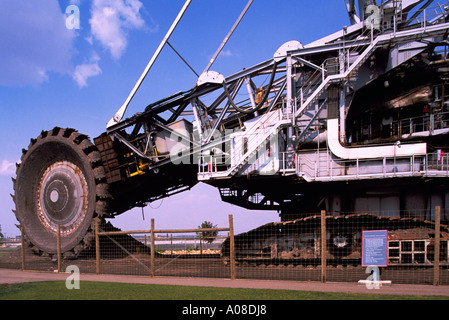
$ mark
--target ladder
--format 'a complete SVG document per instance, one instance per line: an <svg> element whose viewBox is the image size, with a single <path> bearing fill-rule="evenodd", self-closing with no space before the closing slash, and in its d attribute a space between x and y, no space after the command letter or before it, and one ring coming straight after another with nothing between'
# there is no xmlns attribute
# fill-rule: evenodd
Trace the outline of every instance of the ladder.
<svg viewBox="0 0 449 320"><path fill-rule="evenodd" d="M443 35L449 27L449 23L439 24L391 33L381 34L374 38L363 37L355 40L352 46L347 46L352 52L364 48L353 63L347 66L344 71L336 74L330 74L322 67L319 76L314 75L300 88L301 96L298 109L293 110L293 119L299 119L304 115L331 84L347 81L363 64L379 46L384 44L405 41L411 41ZM214 164L213 156L210 157L212 162L211 169L206 172L203 170L199 170L199 180L206 180L216 178L227 178L235 175L254 157L281 128L293 125L290 117L286 117L282 111L278 109L266 113L261 116L242 134L246 139L247 148L237 146L235 150L245 150L244 155L234 152L229 159L231 164L227 163L225 170L218 171L217 167ZM310 118L309 122L305 128L309 128L316 119L319 112L324 108L325 102ZM204 166L204 161L200 160L199 164Z"/></svg>
<svg viewBox="0 0 449 320"><path fill-rule="evenodd" d="M380 45L390 42L398 41L417 40L430 37L437 35L442 35L449 26L447 23L431 26L425 26L415 29L379 35L367 44L363 42L359 44L355 43L352 52L365 45L366 47L354 62L345 71L338 74L334 74L325 76L326 70L322 67L322 72L317 77L315 72L303 86L299 90L301 94L300 104L294 115L296 119L301 118L308 110L313 109L312 106L317 100L331 84L346 81L356 72ZM311 126L311 122L315 120L318 114L315 114L310 117L310 123L306 126L307 130ZM321 106L316 112L321 112ZM303 133L300 134L303 138Z"/></svg>
<svg viewBox="0 0 449 320"><path fill-rule="evenodd" d="M247 149L243 155L238 155L238 150L244 150L243 142L239 141L231 154L231 157L228 159L231 164L226 170L221 171L217 171L213 158L210 160L212 163L209 172L199 172L199 180L206 180L212 178L224 178L233 176L239 172L250 160L254 159L260 150L265 147L270 140L277 135L281 127L292 124L289 119L284 119L283 114L280 109L263 114L256 123L251 126L242 136L247 139L245 142ZM200 166L205 165L204 161L200 161Z"/></svg>

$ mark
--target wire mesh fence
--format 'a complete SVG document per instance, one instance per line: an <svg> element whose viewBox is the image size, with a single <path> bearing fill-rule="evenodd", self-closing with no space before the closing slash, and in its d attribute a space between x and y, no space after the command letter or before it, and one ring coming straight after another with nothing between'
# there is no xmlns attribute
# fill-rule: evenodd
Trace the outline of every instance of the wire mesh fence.
<svg viewBox="0 0 449 320"><path fill-rule="evenodd" d="M28 248L22 236L23 245L7 248L3 243L0 253L0 268L14 268L26 270L63 271L74 264L83 273L135 275L154 277L162 276L243 279L255 279L334 282L375 282L399 284L449 285L449 235L447 211L438 207L426 212L416 210L405 212L351 213L340 215L322 212L301 217L284 217L283 221L269 223L247 232L235 235L232 216L228 227L224 228L169 230L156 229L154 219L150 230L121 231L108 224L99 224L92 230L89 249L82 251L76 259L67 259L64 252L57 250L53 254L40 255ZM54 245L58 249L64 241L60 241Z"/></svg>
<svg viewBox="0 0 449 320"><path fill-rule="evenodd" d="M220 262L220 239L233 239L233 223L232 216L229 216L229 228L209 228L174 230L176 229L162 230L154 228L154 219L151 220L151 229L131 232L112 231L104 232L97 223L96 238L96 273L122 273L126 270L135 274L154 276L173 276L235 278L235 267L234 260L228 268L224 268L216 261ZM117 250L119 254L125 253L125 257L119 261L109 254ZM138 234L143 235L144 243L133 237L128 236ZM230 236L218 236L218 232L228 232ZM110 244L100 245L103 237ZM115 235L123 239L114 239ZM149 235L149 243L147 243L147 235Z"/></svg>
<svg viewBox="0 0 449 320"><path fill-rule="evenodd" d="M396 216L391 212L384 216L370 213L353 213L335 216L324 212L299 218L293 218L285 221L267 224L244 234L235 235L235 249L238 278L249 278L264 277L281 280L320 281L334 281L355 282L374 279L373 272L377 273L377 280L394 283L433 284L449 284L448 259L448 227L442 224L420 218L416 210L413 217L398 212ZM383 242L380 237L364 241L364 236L367 231L383 231L386 236ZM226 242L222 249L222 254L227 255ZM363 263L363 258L373 262Z"/></svg>

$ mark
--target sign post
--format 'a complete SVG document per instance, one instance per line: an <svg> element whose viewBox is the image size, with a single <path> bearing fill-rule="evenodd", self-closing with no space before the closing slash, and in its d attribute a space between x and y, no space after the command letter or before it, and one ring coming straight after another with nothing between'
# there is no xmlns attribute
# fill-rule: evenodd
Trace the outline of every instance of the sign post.
<svg viewBox="0 0 449 320"><path fill-rule="evenodd" d="M362 267L367 267L366 272L371 274L366 280L360 280L359 283L365 283L368 289L372 289L374 288L379 289L381 284L391 284L391 281L380 281L380 267L388 267L388 230L371 230L369 231L362 231Z"/></svg>

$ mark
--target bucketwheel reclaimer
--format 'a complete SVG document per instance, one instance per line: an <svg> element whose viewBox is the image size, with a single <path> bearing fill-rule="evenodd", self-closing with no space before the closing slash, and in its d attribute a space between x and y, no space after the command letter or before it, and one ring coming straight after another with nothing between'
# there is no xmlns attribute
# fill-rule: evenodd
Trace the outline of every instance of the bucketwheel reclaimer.
<svg viewBox="0 0 449 320"><path fill-rule="evenodd" d="M56 127L51 131L43 131L37 139L32 139L28 149L23 151L21 162L17 167L17 177L13 180L15 192L12 196L16 206L14 212L24 231L26 241L35 253L53 256L57 251L57 234L59 225L61 251L65 259L77 258L81 252L90 248L94 240L95 223L99 221L101 230L111 229L105 218L112 218L135 207L143 207L147 203L169 196L192 187L197 183L195 165L181 165L175 166L168 164L158 170L148 170L147 165L136 165L137 158L133 157L119 141L113 142L106 133L94 139L96 144L92 143L88 136L79 133L73 129L63 129ZM138 242L129 236L127 242L131 240Z"/></svg>
<svg viewBox="0 0 449 320"><path fill-rule="evenodd" d="M42 133L24 152L14 182L15 214L25 232L25 237L37 252L52 255L56 252L56 233L59 225L62 252L66 258L76 257L91 244L94 224L165 197L190 189L200 181L218 188L223 201L248 209L277 211L282 221L302 219L322 210L335 216L363 212L393 218L416 218L433 221L435 207L441 207L441 223L448 224L449 218L449 1L405 0L401 1L345 0L351 25L306 45L295 40L284 43L269 59L226 77L210 68L253 1L249 2L202 74L196 75L194 87L151 103L139 112L125 119L125 112L192 0L187 0L180 12L125 102L108 122L105 132L91 142L88 137L73 130L56 128ZM421 248L430 248L431 238L420 233L414 241ZM338 246L344 246L349 235L334 236ZM343 219L335 219L336 224L342 224ZM296 222L294 230L302 230Z"/></svg>

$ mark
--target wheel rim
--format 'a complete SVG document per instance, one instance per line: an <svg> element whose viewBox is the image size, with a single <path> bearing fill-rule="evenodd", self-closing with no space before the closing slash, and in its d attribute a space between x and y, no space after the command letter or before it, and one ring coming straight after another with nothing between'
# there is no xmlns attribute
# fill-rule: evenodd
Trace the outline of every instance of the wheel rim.
<svg viewBox="0 0 449 320"><path fill-rule="evenodd" d="M67 161L61 161L53 164L46 169L39 183L38 194L38 217L45 229L52 233L56 234L58 224L60 227L61 236L66 236L74 232L86 217L88 204L88 185L84 176L79 167L72 163Z"/></svg>

